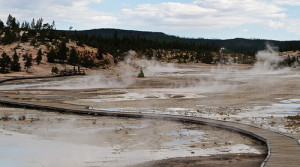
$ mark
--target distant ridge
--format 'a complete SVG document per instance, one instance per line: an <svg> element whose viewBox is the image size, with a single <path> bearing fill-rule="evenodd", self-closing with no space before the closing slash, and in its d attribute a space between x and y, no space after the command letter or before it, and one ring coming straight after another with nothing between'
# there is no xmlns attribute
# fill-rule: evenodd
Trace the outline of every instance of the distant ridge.
<svg viewBox="0 0 300 167"><path fill-rule="evenodd" d="M280 51L293 50L300 50L300 40L288 41L282 41L262 39L247 39L243 38L225 39L226 40L220 39L215 39L193 38L187 38L170 35L160 32L141 31L133 30L127 30L107 28L102 29L96 29L88 30L76 31L76 33L85 33L92 36L93 35L97 36L101 35L101 37L106 38L113 38L117 33L118 38L122 38L125 36L131 36L143 38L150 40L162 42L176 42L192 44L199 45L214 45L217 47L224 47L229 50L234 51L254 52L265 49L266 42L279 48Z"/></svg>
<svg viewBox="0 0 300 167"><path fill-rule="evenodd" d="M137 36L151 40L163 40L171 42L171 41L175 41L181 39L185 39L172 35L168 35L164 33L160 32L142 31L132 30L114 29L106 28L102 28L104 29L95 29L87 30L77 31L77 33L86 33L90 35L99 35L99 34L103 37L109 38L113 37L116 32L119 38L123 38L125 36Z"/></svg>

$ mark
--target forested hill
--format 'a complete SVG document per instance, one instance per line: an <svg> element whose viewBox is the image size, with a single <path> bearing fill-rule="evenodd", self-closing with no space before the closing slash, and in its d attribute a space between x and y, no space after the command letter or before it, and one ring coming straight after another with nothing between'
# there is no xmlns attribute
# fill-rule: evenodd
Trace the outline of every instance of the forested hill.
<svg viewBox="0 0 300 167"><path fill-rule="evenodd" d="M16 18L9 14L5 25L0 19L0 65L0 73L6 73L12 71L18 71L22 70L20 65L24 64L27 72L32 65L32 60L36 61L37 67L41 63L51 68L51 63L78 65L89 68L100 67L105 68L117 63L125 58L131 50L135 52L138 58L156 59L164 62L183 63L198 63L200 62L208 64L215 63L220 63L224 64L230 62L244 64L251 64L255 62L255 55L257 51L265 49L266 42L274 46L279 48L279 51L291 51L300 50L300 41L280 41L256 39L244 39L240 38L224 40L217 39L191 38L184 38L159 32L149 32L128 30L112 29L99 29L80 31L72 31L71 26L69 31L63 30L56 30L54 21L51 23L44 23L42 18L35 20L34 17L30 23L24 20L21 24ZM284 57L280 66L291 66L295 64L300 64L300 54L295 54ZM19 59L21 55L23 58L20 64Z"/></svg>
<svg viewBox="0 0 300 167"><path fill-rule="evenodd" d="M111 38L115 37L122 38L131 36L143 38L150 40L169 43L175 42L182 43L197 45L213 45L218 48L223 47L229 50L239 52L247 52L252 55L258 51L264 49L267 42L279 48L280 51L300 50L300 41L280 41L260 39L249 39L239 38L223 40L219 39L189 38L185 38L179 37L172 35L168 35L164 33L159 32L137 31L132 30L110 29L91 29L93 30L77 31L75 33L82 34L87 34L91 36L99 36L99 35L103 38Z"/></svg>
<svg viewBox="0 0 300 167"><path fill-rule="evenodd" d="M140 31L131 30L113 29L91 29L93 30L89 30L77 31L77 33L81 33L85 34L86 33L89 35L100 35L105 38L111 38L115 36L117 32L117 34L119 38L122 38L126 36L140 36L141 38L145 38L151 40L160 39L164 41L175 41L179 38L178 37L165 34L166 33L158 32Z"/></svg>

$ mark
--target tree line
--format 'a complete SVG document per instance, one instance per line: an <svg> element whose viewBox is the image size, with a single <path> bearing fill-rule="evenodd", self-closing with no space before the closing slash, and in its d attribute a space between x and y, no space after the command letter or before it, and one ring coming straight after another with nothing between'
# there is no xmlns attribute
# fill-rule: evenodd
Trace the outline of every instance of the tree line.
<svg viewBox="0 0 300 167"><path fill-rule="evenodd" d="M0 58L0 73L9 73L9 71L13 71L17 72L21 71L21 66L19 60L20 59L16 51L15 52L11 59L10 56L4 52L2 54ZM24 67L28 73L29 68L32 66L32 62L33 60L32 55L28 55L27 53L23 55L22 55L24 63ZM34 59L38 65L39 65L42 59L42 54L41 50L39 50L36 58Z"/></svg>
<svg viewBox="0 0 300 167"><path fill-rule="evenodd" d="M138 35L124 35L120 36L116 30L112 36L107 36L100 34L97 35L93 34L83 33L75 31L69 32L65 31L61 33L66 37L78 42L76 43L79 45L86 44L93 47L97 48L103 53L109 53L114 56L116 61L123 60L126 55L125 53L130 50L134 50L148 57L154 57L159 58L163 56L152 55L154 54L150 50L161 50L170 51L179 50L186 53L189 52L200 52L204 54L214 52L216 52L220 49L213 44L203 44L196 45L192 43L185 43L178 41L168 42L156 40L147 39L146 37L142 37ZM199 61L202 59L200 57ZM201 55L203 54L198 54Z"/></svg>
<svg viewBox="0 0 300 167"><path fill-rule="evenodd" d="M47 23L44 23L43 17L36 20L33 18L31 22L32 23L25 21L21 23L20 22L16 20L16 18L9 14L5 25L1 19L0 22L0 44L7 45L17 41L26 42L28 42L31 38L31 44L34 45L38 42L45 43L45 40L52 41L59 38L59 34L56 33L55 28L55 24L54 20L51 24Z"/></svg>

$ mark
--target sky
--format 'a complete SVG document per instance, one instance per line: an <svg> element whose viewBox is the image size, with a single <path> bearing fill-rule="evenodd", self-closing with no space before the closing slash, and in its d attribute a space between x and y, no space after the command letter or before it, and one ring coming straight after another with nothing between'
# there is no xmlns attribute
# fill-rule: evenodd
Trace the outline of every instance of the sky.
<svg viewBox="0 0 300 167"><path fill-rule="evenodd" d="M45 22L52 23L53 19L56 24L56 29L67 30L72 26L74 30L84 30L100 28L114 28L132 30L163 32L167 34L183 37L219 39L246 38L252 38L282 40L300 40L300 0L0 0L0 19L4 22L6 22L8 14L11 14L21 22L25 20L31 22L32 18L43 18Z"/></svg>

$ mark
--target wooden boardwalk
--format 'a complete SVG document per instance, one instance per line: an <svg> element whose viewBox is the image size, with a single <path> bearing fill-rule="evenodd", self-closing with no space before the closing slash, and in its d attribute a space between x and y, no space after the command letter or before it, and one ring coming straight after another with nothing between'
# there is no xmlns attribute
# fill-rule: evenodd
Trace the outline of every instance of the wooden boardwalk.
<svg viewBox="0 0 300 167"><path fill-rule="evenodd" d="M38 76L24 77L15 77L3 79L0 79L0 83L2 83L12 81L20 80L33 79L42 79L51 78L60 77L64 77L61 75L51 75L47 76Z"/></svg>
<svg viewBox="0 0 300 167"><path fill-rule="evenodd" d="M86 74L85 70L79 70L81 71L75 70L76 71L72 70L64 70L60 71L60 74L53 75L39 76L20 77L14 77L2 79L0 79L0 83L4 83L4 82L20 80L39 79L43 79L52 78L61 77L77 75L86 75Z"/></svg>
<svg viewBox="0 0 300 167"><path fill-rule="evenodd" d="M207 125L232 131L245 135L254 139L260 142L265 145L268 150L268 154L265 160L261 165L263 167L300 167L300 146L297 140L291 137L278 133L256 127L239 123L216 120L204 118L196 117L175 116L169 115L161 115L149 114L135 113L119 112L91 110L85 106L57 103L27 102L20 102L16 100L8 99L4 99L2 96L0 99L0 104L8 106L25 108L34 109L46 110L65 113L79 114L99 116L106 116L127 117L134 118L155 119L184 122L192 123L196 124Z"/></svg>
<svg viewBox="0 0 300 167"><path fill-rule="evenodd" d="M65 76L80 75L86 75L85 70L78 70L72 69L74 70L70 69L66 69L62 70L59 72L61 76Z"/></svg>

